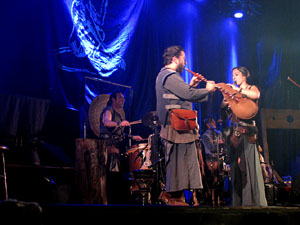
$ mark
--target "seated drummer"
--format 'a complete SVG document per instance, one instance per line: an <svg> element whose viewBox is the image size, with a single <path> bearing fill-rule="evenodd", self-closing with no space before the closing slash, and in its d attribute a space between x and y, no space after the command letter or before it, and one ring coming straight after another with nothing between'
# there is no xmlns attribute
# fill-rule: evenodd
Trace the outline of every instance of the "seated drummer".
<svg viewBox="0 0 300 225"><path fill-rule="evenodd" d="M122 203L121 195L122 189L120 183L122 180L122 173L127 171L122 171L122 167L120 159L121 154L126 152L126 136L124 132L125 127L131 126L127 120L125 120L125 116L122 112L125 100L124 95L120 92L113 92L110 96L109 100L106 107L105 107L100 115L100 139L105 140L106 144L107 154L107 194L109 204L114 203ZM128 138L136 141L140 141L144 139L140 136L133 135Z"/></svg>

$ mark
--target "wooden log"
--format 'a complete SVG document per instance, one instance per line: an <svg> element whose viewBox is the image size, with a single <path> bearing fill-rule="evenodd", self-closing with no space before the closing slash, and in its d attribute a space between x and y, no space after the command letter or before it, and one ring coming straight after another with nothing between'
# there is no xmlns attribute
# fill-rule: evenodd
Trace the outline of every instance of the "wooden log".
<svg viewBox="0 0 300 225"><path fill-rule="evenodd" d="M84 139L80 138L75 140L76 144L76 162L75 167L77 186L78 191L80 196L80 200L85 204L107 204L106 189L106 167L107 155L105 142L101 140L95 139Z"/></svg>

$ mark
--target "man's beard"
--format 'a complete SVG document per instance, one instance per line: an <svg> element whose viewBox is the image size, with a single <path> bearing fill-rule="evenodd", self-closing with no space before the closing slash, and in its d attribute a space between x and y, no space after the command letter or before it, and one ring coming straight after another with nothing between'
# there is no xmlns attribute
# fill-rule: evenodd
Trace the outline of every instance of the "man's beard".
<svg viewBox="0 0 300 225"><path fill-rule="evenodd" d="M176 70L178 73L182 73L185 67L185 64L181 63L183 64L179 64Z"/></svg>

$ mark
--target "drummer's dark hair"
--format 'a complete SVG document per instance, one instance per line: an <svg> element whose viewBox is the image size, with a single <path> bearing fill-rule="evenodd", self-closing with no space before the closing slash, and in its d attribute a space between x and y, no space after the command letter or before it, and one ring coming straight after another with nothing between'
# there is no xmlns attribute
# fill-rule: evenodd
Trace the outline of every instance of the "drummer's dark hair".
<svg viewBox="0 0 300 225"><path fill-rule="evenodd" d="M117 98L117 94L122 93L120 94L124 94L120 91L115 91L113 92L112 92L107 103L107 106L111 106L112 105L112 101L113 97L115 100Z"/></svg>

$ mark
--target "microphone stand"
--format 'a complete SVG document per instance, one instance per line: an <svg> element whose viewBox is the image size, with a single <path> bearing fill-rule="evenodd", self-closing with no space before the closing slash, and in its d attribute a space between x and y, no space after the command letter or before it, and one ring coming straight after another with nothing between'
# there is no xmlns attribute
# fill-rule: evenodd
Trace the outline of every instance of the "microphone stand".
<svg viewBox="0 0 300 225"><path fill-rule="evenodd" d="M128 142L128 144L130 148L132 143L131 136L131 126L129 126L129 133L128 137L129 135Z"/></svg>
<svg viewBox="0 0 300 225"><path fill-rule="evenodd" d="M221 166L220 153L220 144L219 146L220 138L220 132L216 129L212 127L212 129L213 129L217 136L216 140L217 142L217 155L218 159L217 157L218 167L218 186L221 186L221 181L222 183L223 178L221 174L221 169L223 166L222 164ZM218 204L220 204L221 198L221 197L219 194L217 197L216 195ZM218 199L219 197L219 201Z"/></svg>
<svg viewBox="0 0 300 225"><path fill-rule="evenodd" d="M153 169L155 179L153 187L153 192L152 197L154 201L155 199L156 204L160 204L158 200L160 193L161 189L160 184L160 173L162 170L162 161L164 160L164 156L162 157L161 158L160 143L159 127L157 118L155 117L153 120L153 127L154 133L151 139L151 154L152 158L151 160L153 163L148 167Z"/></svg>
<svg viewBox="0 0 300 225"><path fill-rule="evenodd" d="M211 124L208 123L209 127L216 133L217 149L216 147L217 151L217 155L218 169L218 179L219 181L218 182L220 186L221 178L221 171L220 167L221 169L220 156L220 148L219 144L220 138L220 131L219 131L213 127L212 128Z"/></svg>

